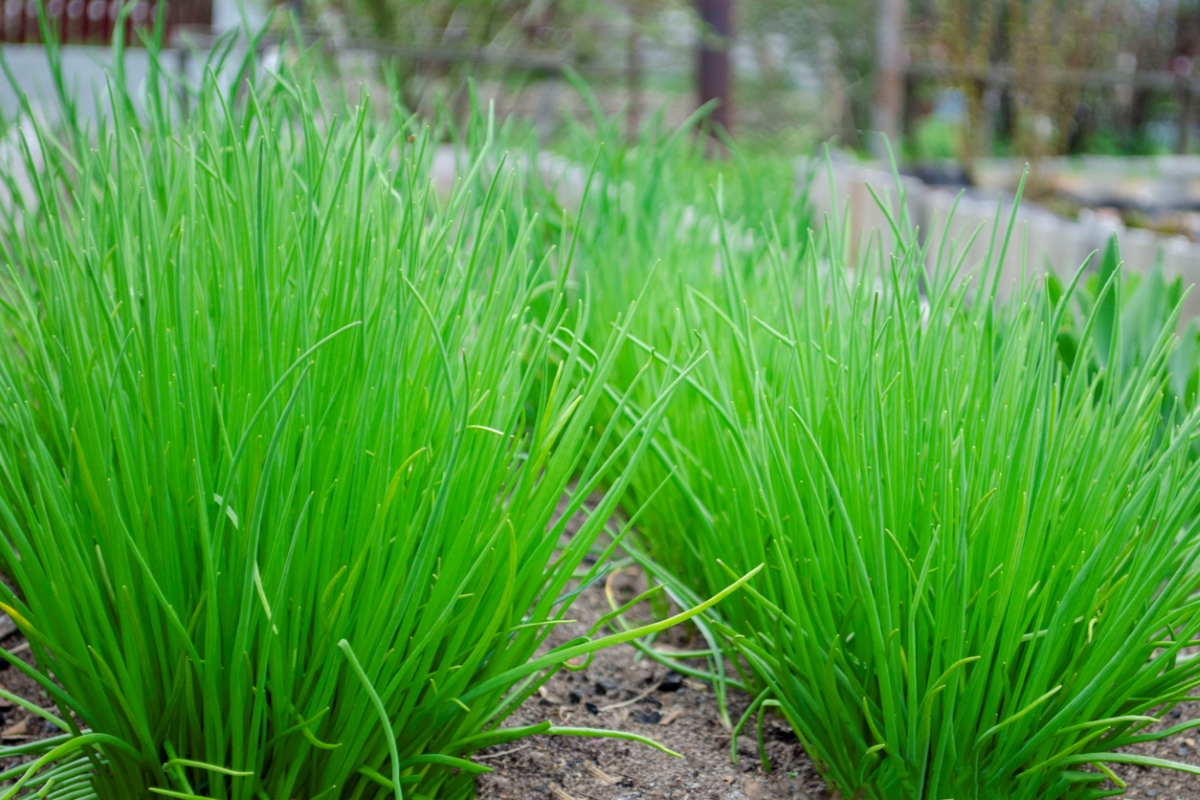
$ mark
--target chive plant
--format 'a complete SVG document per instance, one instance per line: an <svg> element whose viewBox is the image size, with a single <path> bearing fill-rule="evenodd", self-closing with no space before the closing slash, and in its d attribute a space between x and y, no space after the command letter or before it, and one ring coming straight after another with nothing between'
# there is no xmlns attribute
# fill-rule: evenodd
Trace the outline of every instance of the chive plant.
<svg viewBox="0 0 1200 800"><path fill-rule="evenodd" d="M565 149L579 162L592 161L594 187L576 218L562 212L554 193L537 195L548 232L569 226L578 243L573 262L573 284L588 293L594 309L586 338L599 348L611 332L614 318L637 296L645 295L630 323L631 339L637 346L617 359L611 382L617 388L642 380L638 402L654 397L677 377L661 370L644 370L647 353L669 362L694 352L697 342L679 308L689 294L721 292L726 280L755 295L757 305L779 302L771 286L762 291L770 241L760 233L765 226L775 231L780 245L801 253L809 244L807 233L811 223L805 180L798 183L789 160L745 152L728 139L728 160L707 158L707 137L690 135L710 109L702 107L676 130L665 129L661 111L651 115L630 147L621 145L622 119L605 117L588 85L568 74L591 114L587 123L567 118ZM633 478L639 497L669 504L674 494L667 484L680 478L674 467L680 460L705 469L686 448L687 435L675 438L670 430L675 421L688 425L687 414L668 413L646 459ZM710 659L719 714L728 726L728 689L745 687L725 674L721 659ZM598 407L597 422L610 421L620 398L611 389L608 401ZM651 652L678 671L706 678L711 674ZM701 617L691 620L715 650L716 636ZM624 405L622 425L637 422L637 402ZM715 331L700 347L711 346L723 354L728 346ZM626 509L628 517L638 513L637 506ZM644 649L646 643L634 639L633 646ZM667 608L655 603L656 612Z"/></svg>
<svg viewBox="0 0 1200 800"><path fill-rule="evenodd" d="M35 667L2 650L0 655L40 684L57 708L51 712L10 696L63 731L51 740L0 750L33 759L4 773L0 796L123 798L460 798L473 796L473 751L533 733L608 736L610 731L500 725L557 667L630 635L578 639L548 650L545 638L565 616L576 588L599 576L608 554L582 567L665 411L670 385L631 415L619 394L614 422L594 424L615 361L630 345L620 320L602 344L587 349L573 333L589 324L586 306L565 301L570 246L561 247L561 267L530 259L534 224L501 168L486 182L482 166L502 158L489 134L472 143L472 166L444 202L428 188L429 134L401 117L378 122L364 104L334 116L299 67L263 76L251 50L240 71L214 64L183 110L157 66L136 100L114 80L111 104L86 125L72 109L59 127L37 126L41 162L26 152L33 197L3 209L0 368L0 561L14 588L0 587L0 602L30 641ZM601 498L574 537L563 537L566 523L594 493ZM223 90L215 77L233 71L238 83Z"/></svg>
<svg viewBox="0 0 1200 800"><path fill-rule="evenodd" d="M633 326L657 346L669 346L671 337L655 338L653 334L670 327L674 304L661 301L677 295L681 281L698 287L719 286L723 262L718 258L724 234L738 256L735 268L750 271L765 258L765 241L753 232L774 218L785 241L803 246L809 221L806 196L796 191L791 161L785 157L745 153L729 140L727 160L707 158L708 137L694 134L713 106L703 106L677 127L667 127L662 108L649 115L632 142L623 145L625 121L620 115L606 117L594 93L577 75L567 75L589 113L582 119L566 116L558 147L578 164L592 166L592 188L581 208L564 210L556 194L535 192L544 242L555 243L565 228L577 241L570 286L588 297L593 311L586 336L595 347L603 346L615 320L643 292L654 301L639 304L640 316ZM627 386L641 370L641 359L622 357L614 383ZM720 207L713 200L711 186L720 179L725 181Z"/></svg>
<svg viewBox="0 0 1200 800"><path fill-rule="evenodd" d="M1196 501L1200 471L1191 454L1199 419L1173 403L1166 370L1178 311L1167 315L1133 369L1123 367L1121 314L1103 314L1107 298L1122 309L1121 271L1110 270L1076 332L1077 358L1063 360L1057 339L1071 310L1076 282L1052 291L1025 280L1003 304L996 301L995 240L979 275L913 244L888 259L875 255L850 266L834 226L827 239L800 251L773 242L767 275L753 284L731 269L715 294L687 287L663 301L679 309L668 338L700 337L707 356L679 394L657 437L664 458L646 459L633 486L651 502L639 521L643 545L630 549L685 608L750 564L768 565L737 598L705 616L737 675L726 679L722 658L700 671L694 661L659 655L674 666L748 688L755 698L736 727L734 740L757 715L760 752L764 711L782 714L830 782L847 796L924 799L1104 797L1125 788L1108 764L1129 763L1199 772L1197 767L1115 750L1200 725L1192 720L1153 734L1146 729L1200 683L1200 662L1190 653L1199 631ZM679 376L664 348L654 355L664 376Z"/></svg>

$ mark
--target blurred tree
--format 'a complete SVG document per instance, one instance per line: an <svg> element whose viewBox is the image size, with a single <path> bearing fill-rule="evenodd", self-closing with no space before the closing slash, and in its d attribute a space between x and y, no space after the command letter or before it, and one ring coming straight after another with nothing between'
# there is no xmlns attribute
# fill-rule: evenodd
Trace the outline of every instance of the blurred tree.
<svg viewBox="0 0 1200 800"><path fill-rule="evenodd" d="M1038 194L1037 162L1042 156L1064 154L1074 126L1075 112L1082 84L1076 76L1082 70L1099 65L1102 55L1102 21L1108 15L1110 0L1010 0L1007 10L1009 57L1014 70L1013 92L1016 103L1016 145L1019 152L1030 158L1032 163L1031 193Z"/></svg>
<svg viewBox="0 0 1200 800"><path fill-rule="evenodd" d="M1015 150L1035 162L1041 157L1066 152L1081 118L1078 112L1087 70L1111 70L1123 39L1128 39L1128 27L1121 22L1139 0L932 0L923 9L925 15L924 40L917 46L931 63L943 65L953 87L962 91L967 107L960 129L960 157L968 163L989 152L994 110L1010 109L1011 130L1006 131Z"/></svg>
<svg viewBox="0 0 1200 800"><path fill-rule="evenodd" d="M954 76L953 85L962 92L966 103L965 115L960 128L959 152L962 160L968 164L984 151L988 139L987 120L983 103L989 68L997 43L997 37L1004 8L1004 0L933 0L936 19L935 57L943 58Z"/></svg>
<svg viewBox="0 0 1200 800"><path fill-rule="evenodd" d="M902 36L905 14L905 0L879 0L876 24L876 82L874 128L885 140L898 142L900 138L903 109L904 78L903 73L906 60ZM884 156L885 150L883 142L876 141L873 146L876 156Z"/></svg>
<svg viewBox="0 0 1200 800"><path fill-rule="evenodd" d="M1196 58L1200 53L1200 3L1195 0L1185 0L1177 6L1175 25L1175 39L1170 69L1183 80L1192 77ZM1177 136L1176 152L1180 154L1188 153L1194 99L1190 90L1181 90L1180 95L1180 119Z"/></svg>
<svg viewBox="0 0 1200 800"><path fill-rule="evenodd" d="M1134 88L1129 104L1128 118L1124 126L1125 148L1132 152L1152 152L1158 143L1152 142L1148 128L1157 112L1177 113L1179 121L1175 149L1181 153L1187 150L1192 97L1182 84L1193 72L1193 61L1200 53L1200 4L1195 0L1161 0L1157 2L1131 7L1129 31L1125 47L1138 70L1168 71L1178 76L1181 84L1174 99L1178 109L1166 109L1162 93L1146 85Z"/></svg>
<svg viewBox="0 0 1200 800"><path fill-rule="evenodd" d="M733 35L731 0L697 0L697 8L701 24L701 32L698 45L698 98L701 105L715 99L718 104L709 117L712 122L728 131L732 129L730 51Z"/></svg>
<svg viewBox="0 0 1200 800"><path fill-rule="evenodd" d="M875 26L863 21L874 21L879 0L811 0L801 3L790 0L742 0L739 6L739 36L754 42L764 50L769 37L779 37L787 42L790 56L796 61L809 65L822 83L823 100L817 125L821 137L834 136L845 145L857 147L863 144L858 131L872 122L874 101ZM776 76L781 89L786 82L783 76ZM758 60L769 63L770 59L764 55Z"/></svg>

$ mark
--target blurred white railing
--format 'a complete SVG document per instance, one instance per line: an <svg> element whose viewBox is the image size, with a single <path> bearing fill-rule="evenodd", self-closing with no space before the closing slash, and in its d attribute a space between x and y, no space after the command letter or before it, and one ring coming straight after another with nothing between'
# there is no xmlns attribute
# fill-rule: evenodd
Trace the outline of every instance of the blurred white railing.
<svg viewBox="0 0 1200 800"><path fill-rule="evenodd" d="M1164 274L1169 280L1181 275L1185 286L1200 282L1200 245L1182 236L1168 236L1137 228L1128 228L1107 216L1083 211L1078 221L1064 218L1028 201L1020 206L1003 264L1000 285L1003 293L1020 277L1023 266L1030 277L1051 271L1066 280L1096 251L1102 251L1112 233L1117 235L1123 262L1131 271L1146 272L1161 258ZM831 214L846 215L845 237L853 257L889 255L895 251L895 240L886 217L871 191L890 209L899 209L900 193L894 173L879 167L835 159L815 164L806 159L797 164L797 182L802 187L809 179L809 195L819 226ZM899 177L907 214L921 242L928 243L928 260L931 266L941 248L954 260L966 253L962 266L967 273L982 264L994 235L998 251L1011 216L1013 201L1011 195L991 193L991 197L930 185L911 177ZM1194 290L1183 309L1186 316L1200 316L1200 292Z"/></svg>

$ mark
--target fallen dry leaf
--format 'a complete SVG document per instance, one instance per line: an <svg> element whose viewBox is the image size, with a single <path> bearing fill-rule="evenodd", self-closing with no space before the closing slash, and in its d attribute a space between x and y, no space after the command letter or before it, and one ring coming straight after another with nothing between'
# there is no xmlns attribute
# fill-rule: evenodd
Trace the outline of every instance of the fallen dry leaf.
<svg viewBox="0 0 1200 800"><path fill-rule="evenodd" d="M677 719L681 714L680 710L676 709L667 713L658 723L658 725L663 726L669 725Z"/></svg>
<svg viewBox="0 0 1200 800"><path fill-rule="evenodd" d="M549 787L552 795L557 800L574 800L571 795L564 791L561 786L555 783L551 783Z"/></svg>
<svg viewBox="0 0 1200 800"><path fill-rule="evenodd" d="M0 738L6 739L23 738L29 736L28 723L28 718L24 718L18 722L6 728L0 734Z"/></svg>
<svg viewBox="0 0 1200 800"><path fill-rule="evenodd" d="M585 770L604 786L610 786L619 783L619 779L609 775L600 770L598 766L591 762L585 762L584 766Z"/></svg>

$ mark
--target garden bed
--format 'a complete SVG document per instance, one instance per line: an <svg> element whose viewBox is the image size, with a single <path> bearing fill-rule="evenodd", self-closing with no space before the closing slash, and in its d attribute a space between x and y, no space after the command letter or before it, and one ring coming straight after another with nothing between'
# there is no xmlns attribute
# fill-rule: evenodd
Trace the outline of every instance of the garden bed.
<svg viewBox="0 0 1200 800"><path fill-rule="evenodd" d="M600 651L584 671L559 671L504 724L508 727L550 721L561 726L605 728L632 732L651 738L684 756L676 759L644 745L616 739L537 736L482 751L474 759L494 769L476 780L480 800L727 800L779 798L817 800L834 798L785 722L773 717L764 724L764 738L772 772L763 770L754 733L739 737L737 765L730 758L730 731L721 723L714 693L706 682L678 676L637 653L629 644ZM1128 783L1126 798L1200 799L1200 776L1135 766L1113 765L1113 770ZM576 622L559 627L549 643L553 646L583 633L609 609L603 581L584 589L573 605L570 616ZM0 701L0 734L7 745L54 736L58 729L10 703ZM1153 743L1122 750L1200 765L1200 732L1190 731ZM36 684L13 667L0 668L0 687L53 711L53 705ZM629 567L616 576L611 584L619 600L628 600L646 588L641 569ZM1178 705L1155 730L1200 716L1199 700ZM10 632L0 643L32 664L24 636ZM680 647L696 647L680 628L661 641ZM730 715L736 721L749 699L736 693L730 697ZM0 764L8 769L23 759L12 758ZM649 614L643 606L633 613Z"/></svg>

